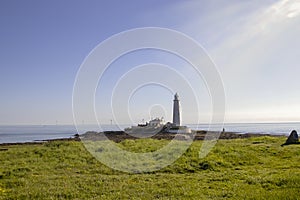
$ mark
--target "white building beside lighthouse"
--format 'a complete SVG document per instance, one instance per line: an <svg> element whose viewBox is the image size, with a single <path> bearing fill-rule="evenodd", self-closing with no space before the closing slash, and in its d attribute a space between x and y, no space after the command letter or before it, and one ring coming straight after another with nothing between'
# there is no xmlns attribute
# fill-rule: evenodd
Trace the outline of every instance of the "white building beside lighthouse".
<svg viewBox="0 0 300 200"><path fill-rule="evenodd" d="M155 134L160 132L180 134L191 133L191 129L186 126L182 126L181 124L180 105L179 96L177 93L174 95L173 106L173 123L169 122L165 124L163 118L156 118L150 121L145 124L138 124L138 126L133 126L129 128L124 129L125 132L129 134L137 133L140 134L147 134L147 133L151 134L155 133Z"/></svg>

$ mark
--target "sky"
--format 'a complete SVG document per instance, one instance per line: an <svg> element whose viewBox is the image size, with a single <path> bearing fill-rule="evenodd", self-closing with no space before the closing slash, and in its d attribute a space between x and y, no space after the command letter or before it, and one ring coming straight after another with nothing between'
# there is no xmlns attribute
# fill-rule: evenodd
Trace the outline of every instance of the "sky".
<svg viewBox="0 0 300 200"><path fill-rule="evenodd" d="M226 97L226 122L267 122L300 121L300 68L299 64L300 52L300 0L264 0L240 1L236 0L166 1L153 0L149 1L132 0L128 1L94 1L72 0L60 1L56 0L46 1L31 0L25 1L1 0L0 8L0 124L73 124L72 103L73 86L79 69L84 60L97 45L113 35L133 28L150 27L159 27L172 29L186 34L201 44L216 66L222 78ZM173 93L178 91L181 101L183 124L196 123L196 118L203 122L209 122L211 115L211 99L203 78L194 76L190 66L178 57L163 52L143 51L130 53L114 62L100 81L95 96L95 108L98 119L103 123L109 123L111 119L119 123L137 123L142 119L147 119L160 115L171 121ZM173 90L158 84L145 86L132 91L131 99L123 99L122 91L132 83L124 74L133 68L148 63L159 63L170 66L169 68L161 66L155 72L156 66L148 67L152 73L160 73L169 74L165 80L176 82L183 76L188 77L193 87L197 88L195 100L185 89L184 84L177 83L178 88ZM96 123L91 119L82 115L83 123ZM122 78L127 79L124 84L116 85ZM138 74L134 79L146 79ZM117 88L113 94L113 88Z"/></svg>

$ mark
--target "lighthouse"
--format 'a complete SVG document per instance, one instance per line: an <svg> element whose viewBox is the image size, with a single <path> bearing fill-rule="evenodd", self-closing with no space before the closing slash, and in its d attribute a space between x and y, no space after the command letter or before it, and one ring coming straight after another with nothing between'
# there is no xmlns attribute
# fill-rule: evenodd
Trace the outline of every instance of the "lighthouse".
<svg viewBox="0 0 300 200"><path fill-rule="evenodd" d="M180 112L179 101L179 97L177 93L174 95L173 106L173 125L176 126L180 126Z"/></svg>

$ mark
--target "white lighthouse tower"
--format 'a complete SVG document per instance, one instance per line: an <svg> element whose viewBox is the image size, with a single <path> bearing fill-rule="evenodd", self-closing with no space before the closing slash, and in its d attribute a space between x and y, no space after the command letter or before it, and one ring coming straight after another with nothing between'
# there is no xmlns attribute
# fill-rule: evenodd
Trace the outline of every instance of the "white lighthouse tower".
<svg viewBox="0 0 300 200"><path fill-rule="evenodd" d="M179 101L179 97L177 93L174 95L173 106L173 125L176 126L180 126L180 112Z"/></svg>

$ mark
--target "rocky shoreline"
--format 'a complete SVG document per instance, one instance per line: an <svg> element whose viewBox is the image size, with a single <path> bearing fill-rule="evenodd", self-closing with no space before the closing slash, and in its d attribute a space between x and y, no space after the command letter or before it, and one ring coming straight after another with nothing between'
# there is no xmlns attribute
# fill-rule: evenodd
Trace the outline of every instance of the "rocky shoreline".
<svg viewBox="0 0 300 200"><path fill-rule="evenodd" d="M22 143L23 142L11 143L1 143L0 146L15 145L25 145L40 144L44 144L45 142L60 141L70 141L93 140L106 140L107 138L117 143L127 139L131 140L140 139L139 137L135 137L126 133L127 132L121 131L109 131L101 132L89 131L85 133L80 135L79 134L75 134L74 136L75 137L44 140L38 140L30 142L26 142ZM269 136L276 137L285 136L283 135L277 135L257 133L248 133L226 132L222 132L219 137L219 139L230 139L245 138L256 137ZM160 139L171 140L177 135L175 134L162 132L157 134L150 137L150 138L155 139L162 140ZM207 135L207 131L194 131L194 140L204 140L205 136ZM177 139L185 140L186 139L186 135L180 134L178 134ZM217 132L214 133L218 134Z"/></svg>
<svg viewBox="0 0 300 200"><path fill-rule="evenodd" d="M81 141L79 137L75 135L78 135L76 134L73 136L75 137L65 138L50 139L46 140L37 140L30 142L22 142L6 143L0 143L0 146L17 145L30 145L39 144L43 144L47 142L56 141ZM1 148L0 150L1 152Z"/></svg>
<svg viewBox="0 0 300 200"><path fill-rule="evenodd" d="M126 133L127 132L121 131L107 131L99 133L100 132L89 131L79 136L83 140L106 140L107 138L115 142L120 142L127 139L140 139L140 137L135 137ZM222 132L219 137L219 139L227 139L248 138L253 137L272 136L277 137L285 135L281 135L262 134L258 133L246 133L226 132ZM171 140L176 136L176 134L172 133L171 133L162 132L157 134L150 137L150 138L155 139L162 140L160 139ZM204 140L205 136L207 135L207 131L194 131L193 134L194 135L193 140ZM186 138L191 136L191 134L177 134L176 139L183 140L187 139ZM220 134L217 132L209 132L215 134Z"/></svg>

